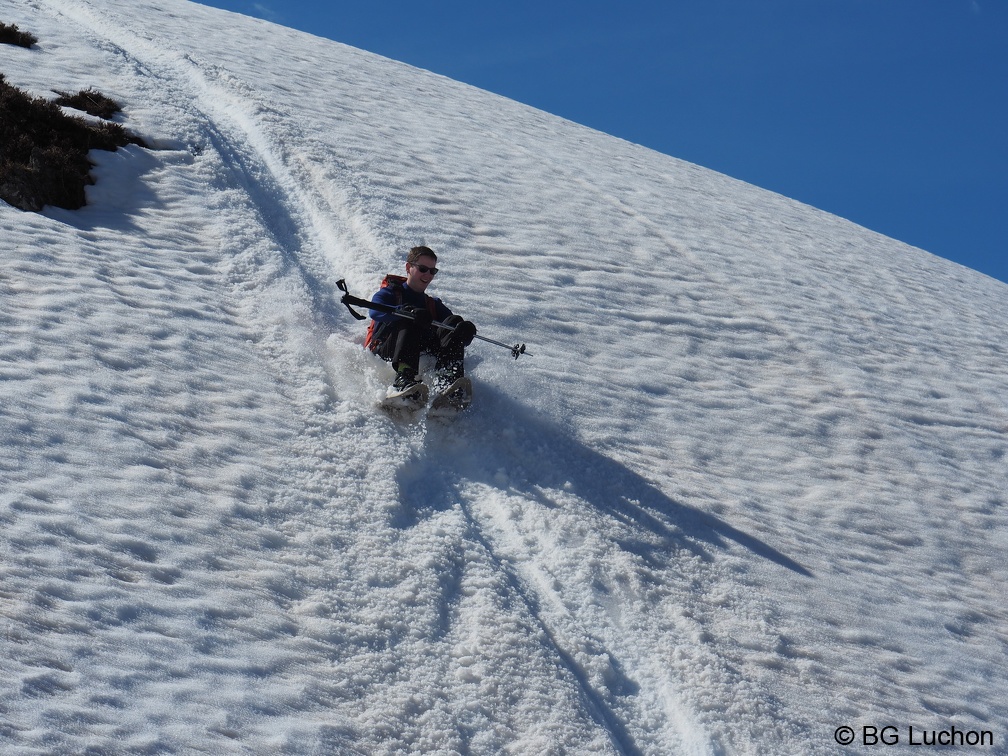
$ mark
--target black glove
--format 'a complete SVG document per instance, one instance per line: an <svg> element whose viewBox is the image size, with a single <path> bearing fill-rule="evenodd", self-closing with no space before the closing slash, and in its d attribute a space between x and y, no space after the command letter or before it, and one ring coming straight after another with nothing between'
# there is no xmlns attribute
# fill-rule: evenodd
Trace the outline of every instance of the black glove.
<svg viewBox="0 0 1008 756"><path fill-rule="evenodd" d="M475 325L472 322L463 320L455 326L455 336L462 345L467 346L471 344L477 332Z"/></svg>
<svg viewBox="0 0 1008 756"><path fill-rule="evenodd" d="M417 327L422 328L429 327L433 321L432 315L428 309L412 306L404 306L402 309L403 313L412 319Z"/></svg>

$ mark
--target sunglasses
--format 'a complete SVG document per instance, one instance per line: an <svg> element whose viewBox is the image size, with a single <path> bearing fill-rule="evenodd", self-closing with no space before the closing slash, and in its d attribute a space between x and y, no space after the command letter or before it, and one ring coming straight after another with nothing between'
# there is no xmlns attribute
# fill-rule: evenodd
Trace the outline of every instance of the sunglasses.
<svg viewBox="0 0 1008 756"><path fill-rule="evenodd" d="M435 275L439 272L437 267L430 267L421 264L413 263L412 265L417 269L423 274L428 274Z"/></svg>

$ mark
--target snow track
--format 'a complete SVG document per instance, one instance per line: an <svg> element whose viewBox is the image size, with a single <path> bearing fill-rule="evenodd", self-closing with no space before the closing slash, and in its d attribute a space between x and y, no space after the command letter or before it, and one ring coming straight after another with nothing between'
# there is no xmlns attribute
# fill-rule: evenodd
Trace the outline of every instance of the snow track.
<svg viewBox="0 0 1008 756"><path fill-rule="evenodd" d="M640 754L639 738L668 752L711 753L714 749L664 673L656 681L660 700L647 700L650 718L633 703L641 686L627 678L619 660L627 650L620 627L592 609L589 617L566 605L540 553L544 549L510 524L511 513L536 505L521 496L514 497L459 476L457 441L444 440L439 454L430 452L446 429L397 428L370 407L367 394L349 384L360 365L329 364L330 359L355 361L352 348L326 345L331 331L346 332L346 320L334 297L336 276L362 279L373 241L311 160L284 145L309 142L290 121L263 104L258 93L231 72L154 42L134 20L111 14L85 2L51 3L53 11L79 25L125 65L156 81L163 102L183 104L192 142L184 146L206 160L205 150L216 154L223 174L209 199L224 222L222 256L235 258L230 277L250 330L263 332L259 347L298 405L306 426L295 446L304 456L340 459L344 469L358 470L359 481L342 475L340 495L360 501L361 510L349 519L372 535L374 552L401 552L402 565L388 565L399 574L417 551L430 549L429 537L399 528L391 530L384 518L398 519L422 480L409 480L408 470L418 463L425 467L422 477L451 479L451 492L422 491L423 501L445 501L442 516L461 528L455 538L434 547L443 557L460 549L466 556L464 563L435 562L435 569L462 578L475 572L502 605L494 613L512 618L521 636L499 644L498 657L513 654L539 636L532 657L542 656L543 686L561 688L550 696L556 722L594 722L616 753ZM318 511L299 511L290 503L281 519L269 523L280 531L279 541L302 540L295 534L312 532L328 544L335 536L327 526L319 527ZM465 602L442 590L441 598L423 597L440 605L445 636L473 623ZM288 487L320 502L325 496L314 465L294 471ZM291 598L325 603L326 588L300 576ZM486 396L483 409L463 423L491 422L494 415L521 412L518 407L498 407ZM576 549L562 560L574 566L588 553L575 545L547 544L546 554ZM616 592L606 589L609 614L619 617L642 607L626 608ZM328 383L323 404L303 390L321 377ZM500 618L467 629L478 635L497 628ZM285 310L296 314L288 322L274 323L269 318ZM285 548L278 561L304 558L296 549ZM527 436L529 430L505 425L504 434ZM460 436L479 445L479 432L469 429ZM422 667L420 652L402 663ZM590 621L602 634L586 633L583 626ZM410 738L408 725L389 729ZM630 671L637 678L655 671L644 668ZM338 428L330 423L334 416L348 423ZM422 464L411 459L420 450L426 457ZM357 448L359 459L347 459L348 450ZM326 559L326 571L335 567L337 559ZM476 456L497 454L477 447ZM577 497L568 496L575 508L583 504ZM483 672L501 684L495 671ZM654 710L666 715L655 721ZM611 550L605 543L593 550Z"/></svg>

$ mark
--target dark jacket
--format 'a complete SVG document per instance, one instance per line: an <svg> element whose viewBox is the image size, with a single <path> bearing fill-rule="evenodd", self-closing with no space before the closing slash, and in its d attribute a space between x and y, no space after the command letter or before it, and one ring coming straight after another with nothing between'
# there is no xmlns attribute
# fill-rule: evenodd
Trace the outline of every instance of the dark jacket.
<svg viewBox="0 0 1008 756"><path fill-rule="evenodd" d="M432 299L434 303L435 320L442 322L452 315L452 311L438 298L430 297L426 293L413 291L404 283L401 287L391 286L384 287L372 296L372 301L392 306L407 305L422 308L428 308L427 300ZM381 324L402 320L393 313L370 310L369 314L372 319ZM401 302L396 291L397 287L401 292Z"/></svg>

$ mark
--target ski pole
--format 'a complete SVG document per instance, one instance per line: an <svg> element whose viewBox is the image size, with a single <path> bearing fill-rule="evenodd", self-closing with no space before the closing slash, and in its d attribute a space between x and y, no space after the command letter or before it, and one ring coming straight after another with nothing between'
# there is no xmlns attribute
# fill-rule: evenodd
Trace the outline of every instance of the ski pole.
<svg viewBox="0 0 1008 756"><path fill-rule="evenodd" d="M337 281L337 288L344 293L341 300L355 319L365 320L366 316L362 315L354 310L351 306L365 307L383 312L387 312L406 319L414 319L413 315L403 311L402 306L398 307L362 299L350 294L343 278ZM516 360L523 354L533 356L526 348L525 344L521 343L512 346L474 333L474 337L486 342L508 349ZM438 328L454 332L456 326L450 326L436 321L431 324Z"/></svg>
<svg viewBox="0 0 1008 756"><path fill-rule="evenodd" d="M526 350L525 344L519 344L511 345L486 337L482 336L477 333L473 337L483 341L509 349L516 360L521 354L534 355ZM454 332L457 326L450 326L442 322L435 321L431 324L437 328ZM413 319L412 314L395 312L395 314L402 317Z"/></svg>

